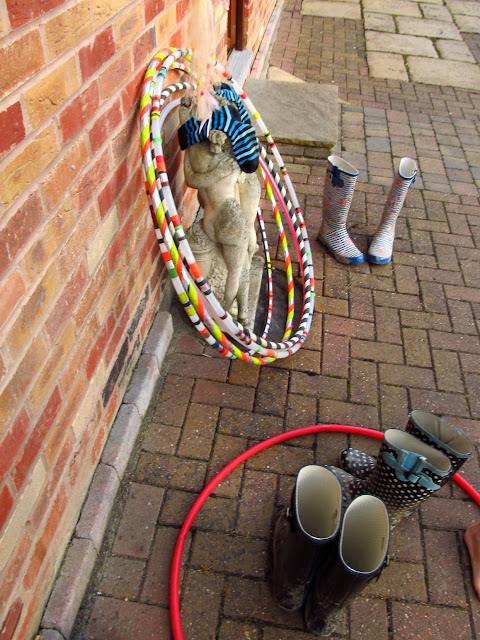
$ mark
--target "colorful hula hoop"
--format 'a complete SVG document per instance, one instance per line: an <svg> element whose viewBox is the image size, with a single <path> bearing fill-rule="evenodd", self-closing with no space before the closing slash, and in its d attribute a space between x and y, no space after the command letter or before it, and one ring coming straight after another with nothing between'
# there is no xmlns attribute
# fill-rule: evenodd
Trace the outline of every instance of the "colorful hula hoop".
<svg viewBox="0 0 480 640"><path fill-rule="evenodd" d="M273 292L271 263L262 212L258 210L258 219L267 268L268 282L266 324L261 337L244 327L224 309L211 290L190 248L171 192L163 150L162 127L168 115L178 105L179 100L167 101L174 93L195 89L194 77L190 82L180 81L164 88L165 77L171 69L190 76L191 53L189 49L168 48L157 53L148 66L143 83L140 111L142 158L146 189L160 250L175 291L192 323L205 341L226 357L260 365L293 355L303 344L310 329L314 308L314 278L310 247L302 212L290 178L274 141L254 105L228 71L216 61L215 66L221 76L232 85L265 138L279 171L262 146L259 171L272 206L280 238L287 280L288 304L285 330L280 343L267 339L272 317ZM280 212L283 212L293 238L300 266L303 289L302 311L297 329L293 335L294 305L294 279L286 237Z"/></svg>

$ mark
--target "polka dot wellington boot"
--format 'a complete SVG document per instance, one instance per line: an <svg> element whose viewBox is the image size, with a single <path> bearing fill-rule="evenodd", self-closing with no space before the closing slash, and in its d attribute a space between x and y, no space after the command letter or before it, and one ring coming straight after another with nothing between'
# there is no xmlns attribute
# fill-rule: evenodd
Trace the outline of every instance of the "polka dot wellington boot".
<svg viewBox="0 0 480 640"><path fill-rule="evenodd" d="M327 466L337 477L341 483L345 501L349 501L359 494L368 494L377 496L386 504L393 527L403 516L411 512L418 505L441 488L443 480L451 476L451 464L449 458L437 449L426 444L411 434L395 429L390 429L386 431L373 469L365 480L361 480L343 470Z"/></svg>
<svg viewBox="0 0 480 640"><path fill-rule="evenodd" d="M451 460L451 473L439 481L441 486L447 482L453 474L457 472L472 454L473 448L471 443L462 431L449 425L446 421L425 410L417 409L410 412L405 431L442 452ZM339 459L339 464L342 469L360 479L366 479L375 468L375 458L364 453L354 448L348 448L341 452Z"/></svg>
<svg viewBox="0 0 480 640"><path fill-rule="evenodd" d="M390 262L392 256L396 222L399 214L404 202L408 190L415 180L417 171L417 167L415 161L409 158L402 158L397 172L389 192L382 216L380 224L376 231L371 244L368 250L367 258L369 262L377 264L386 264Z"/></svg>
<svg viewBox="0 0 480 640"><path fill-rule="evenodd" d="M292 495L291 506L282 512L276 522L273 543L273 596L277 605L284 610L293 611L303 606L311 583L317 569L323 565L334 547L339 532L342 513L342 490L339 482L333 473L321 466L310 465L300 469Z"/></svg>
<svg viewBox="0 0 480 640"><path fill-rule="evenodd" d="M347 232L346 223L358 175L358 171L355 167L338 156L333 155L328 157L323 196L323 215L321 227L317 238L330 252L337 261L346 264L359 264L364 262L364 256L355 245Z"/></svg>
<svg viewBox="0 0 480 640"><path fill-rule="evenodd" d="M389 517L384 503L379 499L370 495L363 495L354 499L345 512L342 524L336 552L331 554L329 563L322 571L317 573L306 601L304 613L306 625L310 631L323 637L335 630L341 610L357 596L373 578L378 577L387 563L390 534Z"/></svg>

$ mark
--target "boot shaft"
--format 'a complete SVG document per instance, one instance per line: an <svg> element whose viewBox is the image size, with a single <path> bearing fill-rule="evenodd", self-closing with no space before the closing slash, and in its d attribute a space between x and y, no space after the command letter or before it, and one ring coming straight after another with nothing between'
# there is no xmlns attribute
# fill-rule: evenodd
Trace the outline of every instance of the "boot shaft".
<svg viewBox="0 0 480 640"><path fill-rule="evenodd" d="M282 512L275 525L273 548L273 596L278 606L285 610L292 611L300 608L303 604L316 569L328 557L340 529L342 497L341 487L335 476L325 468L315 465L308 465L299 471L292 494L290 507Z"/></svg>
<svg viewBox="0 0 480 640"><path fill-rule="evenodd" d="M340 262L347 264L359 264L364 262L364 257L353 242L347 232L346 223L358 175L357 169L339 156L333 155L328 158L323 195L323 207L322 222L318 236L318 240L329 249L330 253Z"/></svg>
<svg viewBox="0 0 480 640"><path fill-rule="evenodd" d="M412 435L396 429L389 429L385 433L373 471L364 482L364 490L382 499L386 504L393 523L396 524L400 518L441 488L444 479L448 479L451 474L451 465L449 459L443 453L419 440Z"/></svg>
<svg viewBox="0 0 480 640"><path fill-rule="evenodd" d="M416 162L410 158L405 157L401 159L398 171L395 176L387 197L381 220L370 245L367 256L369 261L376 264L386 264L390 262L392 254L395 234L395 228L397 219L407 194L408 190L415 180L417 171Z"/></svg>
<svg viewBox="0 0 480 640"><path fill-rule="evenodd" d="M425 410L415 409L409 415L405 431L426 444L440 451L448 457L451 463L451 473L438 481L442 487L453 474L457 472L472 454L473 448L471 443L462 431L447 424L444 420ZM341 468L361 480L368 478L375 466L376 459L352 447L341 452L339 459Z"/></svg>
<svg viewBox="0 0 480 640"><path fill-rule="evenodd" d="M342 608L364 589L369 582L380 574L386 564L390 537L390 526L387 510L381 499L368 495L362 495L353 500L345 512L338 543L337 553L331 555L330 562L324 571L317 574L313 587L307 599L305 610L305 619L307 627L315 633L327 633L333 630L336 616Z"/></svg>
<svg viewBox="0 0 480 640"><path fill-rule="evenodd" d="M358 175L358 170L352 165L338 156L333 155L328 157L324 186L323 199L323 218L322 225L330 226L333 222L336 224L344 224L348 214L354 191Z"/></svg>
<svg viewBox="0 0 480 640"><path fill-rule="evenodd" d="M406 431L425 443L441 451L450 459L452 469L451 476L459 470L472 454L473 448L471 443L462 431L447 424L446 421L424 410L414 410L410 413L406 429ZM439 482L443 485L448 478Z"/></svg>

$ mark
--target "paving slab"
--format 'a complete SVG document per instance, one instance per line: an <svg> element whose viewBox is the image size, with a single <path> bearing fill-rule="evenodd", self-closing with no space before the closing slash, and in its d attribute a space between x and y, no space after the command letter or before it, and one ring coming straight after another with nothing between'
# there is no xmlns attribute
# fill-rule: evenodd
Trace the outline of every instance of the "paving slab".
<svg viewBox="0 0 480 640"><path fill-rule="evenodd" d="M364 25L366 30L374 30L378 31L385 32L395 33L396 29L395 23L392 15L377 13L369 11L364 12Z"/></svg>
<svg viewBox="0 0 480 640"><path fill-rule="evenodd" d="M455 22L462 33L480 33L480 17L468 15L457 14L455 17Z"/></svg>
<svg viewBox="0 0 480 640"><path fill-rule="evenodd" d="M467 45L463 42L448 40L436 39L435 44L441 58L448 60L452 60L475 63L475 58L471 53Z"/></svg>
<svg viewBox="0 0 480 640"><path fill-rule="evenodd" d="M326 0L303 0L301 14L303 15L332 18L340 18L356 20L361 20L361 9L359 4L352 2L343 2L339 1L333 2Z"/></svg>
<svg viewBox="0 0 480 640"><path fill-rule="evenodd" d="M338 88L333 85L318 85L307 83L303 85L300 93L298 83L255 79L248 79L245 85L245 90L260 113L275 141L319 147L329 150L333 148L338 140Z"/></svg>
<svg viewBox="0 0 480 640"><path fill-rule="evenodd" d="M480 16L480 4L476 2L471 2L460 0L445 0L447 6L453 15L460 14L470 16Z"/></svg>
<svg viewBox="0 0 480 640"><path fill-rule="evenodd" d="M392 53L387 53L371 51L367 55L367 59L370 75L374 78L385 78L403 81L408 81L408 74L404 62L403 55Z"/></svg>
<svg viewBox="0 0 480 640"><path fill-rule="evenodd" d="M472 89L480 92L480 69L478 65L457 61L436 59L408 56L407 61L412 81L421 83L437 85L445 85L465 89Z"/></svg>
<svg viewBox="0 0 480 640"><path fill-rule="evenodd" d="M420 5L424 18L449 22L453 21L452 15L447 7L425 3L421 2Z"/></svg>
<svg viewBox="0 0 480 640"><path fill-rule="evenodd" d="M417 3L409 0L363 0L362 5L364 11L373 12L381 14L388 14L398 16L408 16L421 18L421 12Z"/></svg>
<svg viewBox="0 0 480 640"><path fill-rule="evenodd" d="M462 40L461 34L456 26L452 23L436 20L429 20L421 18L410 18L399 16L397 19L399 33L411 35L458 40Z"/></svg>
<svg viewBox="0 0 480 640"><path fill-rule="evenodd" d="M368 52L372 51L387 52L405 55L414 55L435 58L439 57L432 42L429 38L399 34L385 33L378 31L365 31L366 41L366 47Z"/></svg>

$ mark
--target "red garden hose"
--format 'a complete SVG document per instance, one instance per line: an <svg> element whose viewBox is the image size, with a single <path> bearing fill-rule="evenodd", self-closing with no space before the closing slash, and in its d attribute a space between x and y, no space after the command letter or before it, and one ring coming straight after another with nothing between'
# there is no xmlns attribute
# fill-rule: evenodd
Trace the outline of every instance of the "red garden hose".
<svg viewBox="0 0 480 640"><path fill-rule="evenodd" d="M383 440L384 432L356 426L327 424L325 425L313 425L282 433L267 439L251 447L230 462L214 476L201 492L192 506L183 524L178 536L172 560L170 579L170 614L174 640L184 640L181 624L179 601L179 580L183 550L186 538L196 516L203 504L220 482L244 461L267 448L289 439L320 432L336 432L362 435ZM456 483L470 495L480 507L480 493L472 487L473 486L457 473L452 476Z"/></svg>

